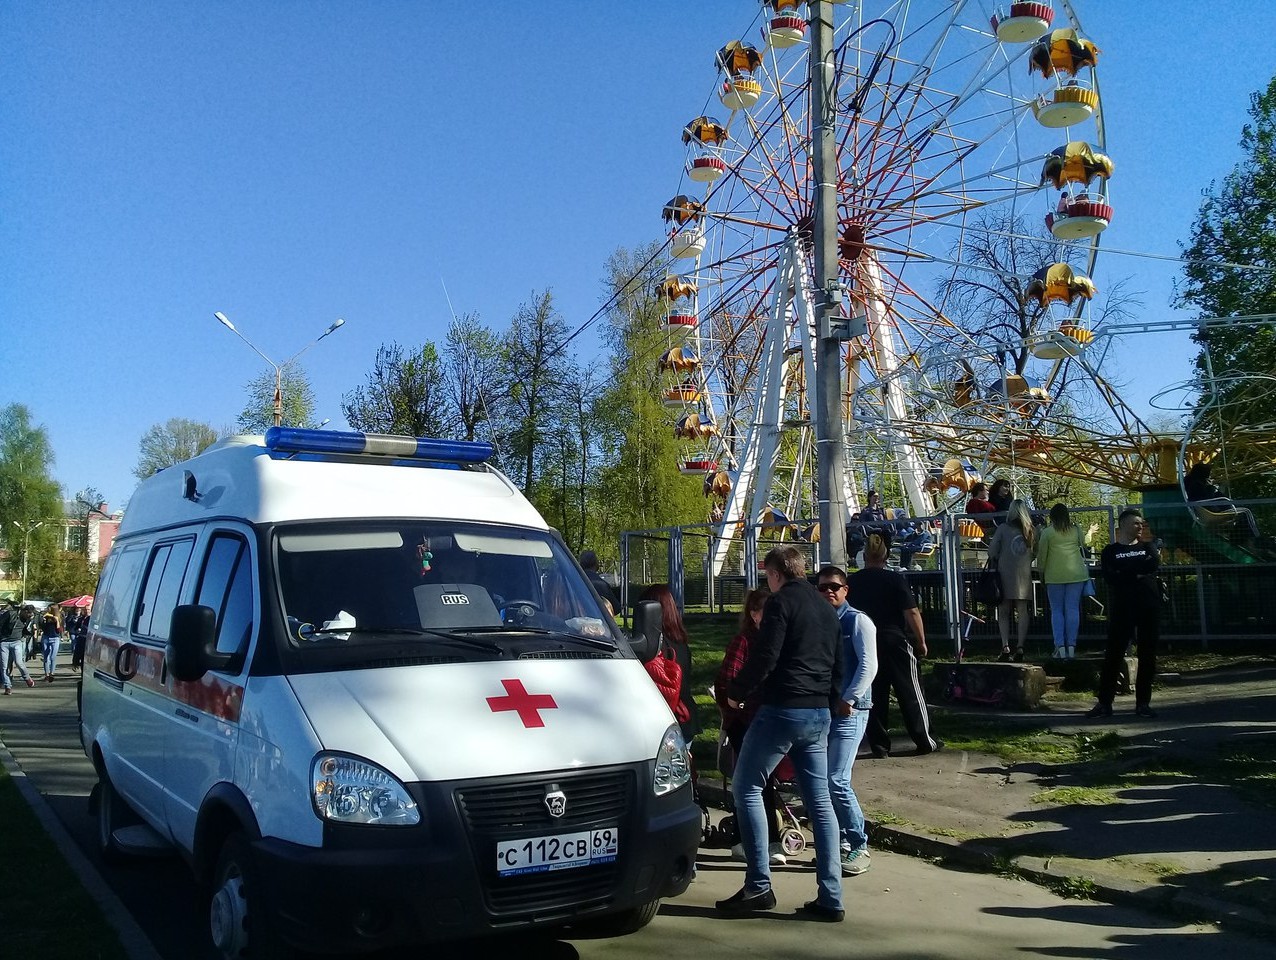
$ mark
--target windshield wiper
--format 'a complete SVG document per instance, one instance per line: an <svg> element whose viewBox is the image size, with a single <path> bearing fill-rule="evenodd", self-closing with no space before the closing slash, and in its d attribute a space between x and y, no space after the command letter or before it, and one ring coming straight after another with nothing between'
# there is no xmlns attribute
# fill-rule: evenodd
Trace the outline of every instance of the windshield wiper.
<svg viewBox="0 0 1276 960"><path fill-rule="evenodd" d="M429 636L460 645L476 648L504 655L506 649L498 644L460 635L454 631L447 631L434 629L387 626L357 626L355 627L338 627L316 632L320 634L355 633L362 634L376 634L410 636Z"/></svg>
<svg viewBox="0 0 1276 960"><path fill-rule="evenodd" d="M544 636L551 636L580 643L602 649L614 651L618 648L613 641L605 638L596 638L568 632L561 630L554 630L538 627L514 624L498 626L481 626L462 628L455 628L456 632L475 633L527 633Z"/></svg>

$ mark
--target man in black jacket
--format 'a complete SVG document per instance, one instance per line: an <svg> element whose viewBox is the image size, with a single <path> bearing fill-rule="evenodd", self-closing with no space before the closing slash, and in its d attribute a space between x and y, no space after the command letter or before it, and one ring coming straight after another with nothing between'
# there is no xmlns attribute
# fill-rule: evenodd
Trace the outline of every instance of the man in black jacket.
<svg viewBox="0 0 1276 960"><path fill-rule="evenodd" d="M1110 717L1123 658L1131 642L1137 640L1138 652L1135 715L1153 719L1156 715L1150 706L1160 626L1161 585L1157 575L1160 563L1158 545L1148 541L1143 514L1136 508L1127 508L1119 516L1116 540L1104 548L1101 555L1101 572L1109 586L1108 637L1096 705L1085 715L1090 718Z"/></svg>
<svg viewBox="0 0 1276 960"><path fill-rule="evenodd" d="M749 726L736 762L733 789L739 826L747 863L744 887L730 898L717 902L717 909L735 915L773 908L777 904L771 885L766 823L762 792L769 776L786 753L792 760L815 837L818 897L800 909L808 918L836 922L843 920L838 828L828 791L827 742L831 719L830 703L841 694L842 650L840 623L834 610L805 578L804 556L794 547L772 549L763 561L771 596L765 605L758 638L750 643L748 660L728 688L728 705L735 709L745 702L760 702L761 706Z"/></svg>

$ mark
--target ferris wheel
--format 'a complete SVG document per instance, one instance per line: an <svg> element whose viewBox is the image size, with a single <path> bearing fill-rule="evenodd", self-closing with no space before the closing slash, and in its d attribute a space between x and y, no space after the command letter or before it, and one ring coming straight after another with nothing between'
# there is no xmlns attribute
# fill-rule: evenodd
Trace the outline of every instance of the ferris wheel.
<svg viewBox="0 0 1276 960"><path fill-rule="evenodd" d="M1071 4L956 2L943 4L862 0L819 5L834 16L834 65L829 101L836 105L839 290L846 336L843 404L852 459L874 449L889 459L915 516L933 513L938 464L953 456L985 461L1021 452L1038 456L1050 444L1052 389L1070 367L1098 376L1084 356L1095 337L1089 314L1099 236L1114 219L1097 75L1099 48L1085 36ZM663 208L675 268L655 290L664 306L668 346L660 361L677 435L688 441L682 472L702 476L714 519L726 527L772 515L808 516L814 437L810 427L816 387L813 306L813 205L812 112L807 19L817 7L792 0L764 0L753 23L717 47L713 94L682 126L685 161L680 183ZM1012 281L1026 320L1013 343L992 342L953 310L956 278L985 268L964 258L988 210L1027 220L1056 254ZM1008 369L1007 351L1023 361Z"/></svg>

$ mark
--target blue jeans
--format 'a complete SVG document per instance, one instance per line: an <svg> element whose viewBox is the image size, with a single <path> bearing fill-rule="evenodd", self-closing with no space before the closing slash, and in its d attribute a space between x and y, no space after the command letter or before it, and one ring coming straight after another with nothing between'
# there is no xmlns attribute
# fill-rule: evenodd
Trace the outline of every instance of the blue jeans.
<svg viewBox="0 0 1276 960"><path fill-rule="evenodd" d="M820 905L842 910L840 860L836 817L829 797L828 780L828 738L831 714L827 708L783 708L763 705L749 725L736 764L733 790L739 826L747 863L744 889L749 896L766 892L771 886L766 819L762 793L768 777L787 753L797 771L798 783L815 839L818 897Z"/></svg>
<svg viewBox="0 0 1276 960"><path fill-rule="evenodd" d="M1054 645L1056 649L1066 646L1075 647L1079 630L1082 593L1087 581L1071 583L1047 583L1047 592L1051 610L1051 617Z"/></svg>
<svg viewBox="0 0 1276 960"><path fill-rule="evenodd" d="M832 804L839 825L841 846L855 850L868 846L864 816L851 782L853 765L868 723L869 709L866 704L864 709L854 709L849 717L834 716L832 720L828 741L829 790Z"/></svg>
<svg viewBox="0 0 1276 960"><path fill-rule="evenodd" d="M24 663L23 656L23 641L19 640L0 641L0 677L6 690L11 688L12 682L9 673L11 667L16 666L20 677L25 683L29 678L29 673Z"/></svg>
<svg viewBox="0 0 1276 960"><path fill-rule="evenodd" d="M56 660L60 646L60 637L55 635L44 637L42 642L43 662L45 675L51 675L55 674Z"/></svg>

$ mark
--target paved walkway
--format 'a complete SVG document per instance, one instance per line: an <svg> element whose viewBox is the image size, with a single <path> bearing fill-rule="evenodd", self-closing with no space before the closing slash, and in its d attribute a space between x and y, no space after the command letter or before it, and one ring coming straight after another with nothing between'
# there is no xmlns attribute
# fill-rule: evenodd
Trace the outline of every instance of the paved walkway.
<svg viewBox="0 0 1276 960"><path fill-rule="evenodd" d="M1208 784L1178 783L1116 790L1118 802L1101 807L1044 807L1031 801L1044 784L1037 768L1007 766L992 757L948 750L925 758L901 757L857 764L857 784L867 807L885 813L874 827L877 852L868 874L847 880L847 925L792 924L792 910L814 891L809 865L798 862L776 873L778 911L754 920L722 921L711 904L739 887L742 869L719 850L702 850L700 879L639 935L619 940L558 943L545 952L556 960L623 958L689 950L706 959L745 956L844 957L848 949L885 957L983 958L1025 951L1054 957L1156 955L1184 960L1209 952L1276 960L1276 945L1195 922L1210 919L1272 935L1266 915L1242 905L1253 889L1269 887L1276 851L1276 811L1245 805L1226 789ZM67 671L61 681L0 699L0 736L41 798L51 830L81 849L77 870L102 901L114 901L113 919L138 959L155 955L190 960L202 936L203 908L182 863L174 859L107 867L93 852L93 825L84 800L94 776L75 739L74 681ZM1275 666L1186 678L1158 695L1159 721L1133 723L1120 716L1102 725L1163 756L1209 756L1224 738L1276 736ZM1127 901L1179 915L1159 918L1123 905L1062 899L1054 893L992 873L953 872L881 849L889 842L903 850L997 867L997 872L1037 871L1043 880L1090 877L1099 900ZM1080 716L1088 704L1073 703L1053 708L1058 731L1095 729ZM1178 863L1180 871L1161 878L1136 865L1153 861ZM469 955L449 949L439 957Z"/></svg>
<svg viewBox="0 0 1276 960"><path fill-rule="evenodd" d="M866 809L877 814L877 840L918 852L1006 868L1013 865L1056 884L1071 878L1088 878L1101 898L1136 900L1201 919L1222 920L1276 936L1276 809L1247 801L1236 789L1181 773L1206 764L1217 766L1220 746L1248 744L1271 753L1276 747L1276 663L1269 662L1172 677L1154 694L1155 720L1134 718L1132 697L1118 698L1115 717L1095 722L1082 716L1093 701L1054 703L1044 709L1051 729L1058 733L1118 732L1126 745L1108 783L1099 784L1111 796L1093 805L1059 805L1040 801L1046 788L1089 784L1085 770L1003 762L995 756L948 749L925 757L860 758L855 769L856 791ZM1044 713L1020 714L982 710L978 716L1002 718L1006 724L1040 725ZM1122 770L1146 768L1150 762L1165 775L1122 776ZM1070 883L1075 890L1090 886L1084 879Z"/></svg>

